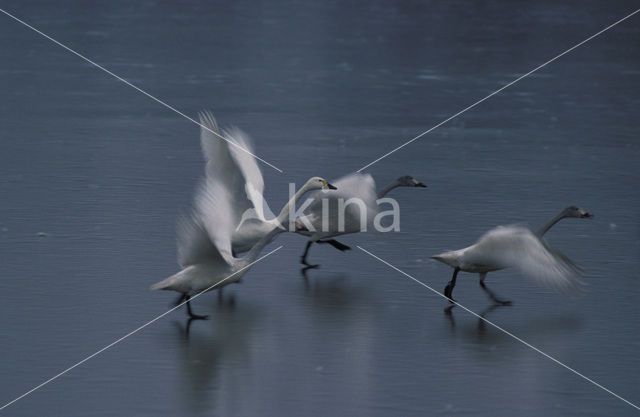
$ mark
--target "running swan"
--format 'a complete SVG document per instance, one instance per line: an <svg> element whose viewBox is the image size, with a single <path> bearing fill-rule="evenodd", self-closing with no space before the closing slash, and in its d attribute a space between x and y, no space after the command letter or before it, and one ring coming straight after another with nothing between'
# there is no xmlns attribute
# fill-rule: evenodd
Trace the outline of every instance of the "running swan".
<svg viewBox="0 0 640 417"><path fill-rule="evenodd" d="M178 262L182 269L177 273L151 286L151 290L172 290L181 293L176 305L186 299L187 311L191 319L204 319L208 317L195 314L191 311L190 301L191 297L202 292L221 288L226 285L239 281L249 270L248 266L256 260L264 247L278 234L287 230L282 227L276 227L260 238L244 257L238 258L232 254L231 242L234 225L229 221L233 216L227 189L222 184L211 179L206 179L195 198L195 209L190 216L182 218L178 225Z"/></svg>
<svg viewBox="0 0 640 417"><path fill-rule="evenodd" d="M362 228L361 218L363 211L366 212L366 220L368 224L372 222L378 212L377 200L383 198L390 191L398 187L427 187L423 183L410 176L402 176L376 193L375 182L371 176L367 174L354 173L346 176L334 182L338 190L314 194L308 209L304 211L304 215L296 219L296 233L309 237L305 250L301 258L301 263L309 267L318 267L308 264L306 259L310 248L313 243L327 243L339 250L344 251L351 248L329 237L361 232ZM344 219L342 225L339 218L340 214L339 203L340 198L344 201ZM346 204L351 199L364 203L362 209L355 204ZM305 223L312 225L314 232L305 227ZM323 211L327 226L323 229Z"/></svg>
<svg viewBox="0 0 640 417"><path fill-rule="evenodd" d="M457 275L459 271L479 273L480 279L480 285L493 301L499 304L509 305L511 302L501 300L485 285L484 281L488 272L494 271L511 267L518 269L527 277L544 285L560 291L567 291L581 286L582 271L570 259L547 244L541 237L556 223L563 218L592 218L591 214L575 206L569 206L543 226L535 233L528 228L520 226L500 226L489 231L473 245L463 249L447 252L431 257L454 268L454 274L444 290L444 295L453 301L452 292L455 286Z"/></svg>

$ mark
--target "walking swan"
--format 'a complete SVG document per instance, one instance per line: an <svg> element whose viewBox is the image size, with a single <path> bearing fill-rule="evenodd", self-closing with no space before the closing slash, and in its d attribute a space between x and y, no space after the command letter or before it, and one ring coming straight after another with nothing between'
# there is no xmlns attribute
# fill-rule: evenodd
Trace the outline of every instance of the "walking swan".
<svg viewBox="0 0 640 417"><path fill-rule="evenodd" d="M296 220L296 232L309 238L300 262L308 267L318 267L308 264L306 259L310 248L313 243L327 243L343 252L351 248L335 240L328 238L344 234L358 233L362 231L361 217L364 212L356 205L346 205L344 212L344 224L340 223L339 199L346 203L350 199L363 202L366 214L366 222L371 223L378 212L377 200L383 198L390 191L398 187L427 187L423 183L410 176L402 176L376 193L375 182L371 176L367 174L354 173L346 176L334 182L338 190L317 193L311 197L313 201L301 217ZM304 225L303 218L312 225L314 231L310 231ZM327 200L324 204L326 226L323 230L323 200Z"/></svg>
<svg viewBox="0 0 640 417"><path fill-rule="evenodd" d="M256 260L264 247L278 234L287 230L282 227L276 227L259 239L243 257L239 258L232 254L231 242L234 225L229 221L232 216L228 189L222 184L211 179L206 179L200 189L195 200L195 208L191 215L181 218L178 224L178 260L181 270L175 274L151 286L151 290L172 290L181 293L176 305L186 299L187 311L191 319L205 319L206 317L193 313L190 304L191 297L202 292L221 288L226 285L239 281L249 270L248 266Z"/></svg>
<svg viewBox="0 0 640 417"><path fill-rule="evenodd" d="M481 287L493 301L499 304L510 305L510 302L499 299L484 283L487 273L493 271L512 267L520 270L525 276L546 286L562 291L567 291L581 285L582 272L571 260L560 252L550 247L541 237L560 220L566 218L592 218L591 214L575 206L569 206L534 233L529 228L520 226L500 226L491 230L484 235L473 245L463 249L446 252L431 257L454 268L453 276L444 290L444 295L453 301L452 292L455 286L457 276L460 271L479 273Z"/></svg>

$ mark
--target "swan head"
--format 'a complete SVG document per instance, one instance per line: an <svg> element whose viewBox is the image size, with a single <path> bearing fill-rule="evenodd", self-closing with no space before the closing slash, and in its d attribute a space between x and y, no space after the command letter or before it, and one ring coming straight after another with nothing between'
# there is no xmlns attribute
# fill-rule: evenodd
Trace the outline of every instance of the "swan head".
<svg viewBox="0 0 640 417"><path fill-rule="evenodd" d="M298 233L309 232L309 229L301 222L296 220L296 221L293 222L295 232Z"/></svg>
<svg viewBox="0 0 640 417"><path fill-rule="evenodd" d="M335 190L338 188L331 184L326 180L320 177L312 177L306 182L305 187L306 189L311 190L316 189L331 190Z"/></svg>
<svg viewBox="0 0 640 417"><path fill-rule="evenodd" d="M572 218L591 218L594 216L583 209L582 209L576 206L570 206L566 208L565 208L563 212L563 217Z"/></svg>
<svg viewBox="0 0 640 417"><path fill-rule="evenodd" d="M427 186L413 177L408 175L406 175L401 177L396 180L398 185L400 186L413 187L419 187L426 188Z"/></svg>

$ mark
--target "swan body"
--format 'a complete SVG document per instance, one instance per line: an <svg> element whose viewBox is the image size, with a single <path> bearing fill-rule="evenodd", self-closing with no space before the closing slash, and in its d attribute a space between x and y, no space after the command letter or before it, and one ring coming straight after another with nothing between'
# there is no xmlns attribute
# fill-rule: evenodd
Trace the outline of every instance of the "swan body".
<svg viewBox="0 0 640 417"><path fill-rule="evenodd" d="M213 115L206 111L199 114L201 124L206 127L201 129L201 147L206 163L206 178L214 178L227 186L231 207L228 220L233 226L231 239L233 254L249 251L263 237L280 225L287 224L290 211L294 208L297 201L308 191L324 189L336 189L323 178L317 177L310 178L281 210L277 217L273 214L263 196L264 190L264 179L254 156L240 148L253 153L251 141L247 135L239 129L235 128L221 131ZM226 137L227 141L221 140L218 135Z"/></svg>
<svg viewBox="0 0 640 417"><path fill-rule="evenodd" d="M498 299L484 284L487 273L494 271L512 267L517 269L525 276L541 284L559 291L567 291L581 287L582 271L567 257L560 252L552 248L542 239L542 235L561 219L573 217L578 218L592 218L591 214L575 206L571 206L566 208L536 232L522 226L500 226L491 230L481 237L475 244L465 248L432 256L432 258L448 265L454 268L454 274L451 280L445 288L444 295L451 299L451 295L459 271L475 273L480 274L480 285L496 303L510 304Z"/></svg>
<svg viewBox="0 0 640 417"><path fill-rule="evenodd" d="M351 174L333 182L337 189L325 192L311 196L312 201L304 215L295 220L301 225L310 224L313 228L313 232L299 228L298 233L309 237L311 241L315 242L321 239L351 233L361 232L361 220L362 212L359 206L352 204L346 205L344 209L344 227L339 227L339 199L346 201L353 198L363 202L367 223L371 223L377 211L375 183L372 177L368 174ZM323 200L326 200L327 212L323 212ZM327 220L323 230L323 214Z"/></svg>
<svg viewBox="0 0 640 417"><path fill-rule="evenodd" d="M391 190L398 187L427 187L422 183L410 176L402 176L376 193L376 183L369 174L352 173L333 182L338 189L312 195L312 201L304 215L296 219L296 233L309 237L305 251L302 257L302 263L308 266L306 259L310 246L314 243L328 243L338 249L343 251L351 248L332 239L325 239L341 235L361 232L366 227L372 223L378 211L378 200L382 198ZM340 224L340 199L344 204L344 223ZM362 202L362 207L355 203L347 204L350 199ZM311 229L304 225L312 225ZM367 217L362 219L363 213Z"/></svg>
<svg viewBox="0 0 640 417"><path fill-rule="evenodd" d="M489 272L512 267L517 269L528 277L547 286L558 289L568 289L578 286L580 279L580 271L575 265L558 252L547 245L527 227L517 226L500 226L491 230L479 239L477 243L466 248L433 256L433 258L462 271L485 274Z"/></svg>

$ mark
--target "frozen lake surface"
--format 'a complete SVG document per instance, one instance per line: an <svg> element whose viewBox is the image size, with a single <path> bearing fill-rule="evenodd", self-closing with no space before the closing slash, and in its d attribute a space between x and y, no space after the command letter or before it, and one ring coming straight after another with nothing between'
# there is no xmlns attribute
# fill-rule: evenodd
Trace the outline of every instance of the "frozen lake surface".
<svg viewBox="0 0 640 417"><path fill-rule="evenodd" d="M492 226L516 223L540 225L571 203L596 214L594 220L563 220L546 238L586 270L588 287L584 294L570 298L541 288L510 269L489 274L487 285L514 305L495 309L479 287L476 275L460 273L454 295L461 303L635 404L640 404L640 142L638 134L640 107L640 15L635 16L367 169L380 185L409 173L428 185L427 189L399 189L392 194L403 205L400 233L349 235L339 240L355 249L343 254L326 245L314 245L309 259L322 265L302 276L298 262L306 241L299 236L284 234L268 248L285 247L255 266L238 286L227 287L223 304L211 293L194 300L194 310L212 317L187 325L184 310L177 310L0 412L7 415L135 416L408 416L423 415L616 416L637 415L637 410L457 307L446 313L447 301L354 247L359 245L440 292L451 276L451 269L428 258L432 254L469 245ZM313 174L333 179L356 170L633 11L634 2L555 2L478 4L474 2L297 2L193 2L173 6L157 1L92 3L24 1L3 8L190 116L210 107L223 125L237 125L254 138L256 154L284 170L283 175L263 164L267 198L274 211L287 201L289 181L300 185ZM203 167L197 126L0 13L0 355L0 407L167 310L175 295L149 292L149 285L175 272L175 226L178 215L188 208Z"/></svg>

